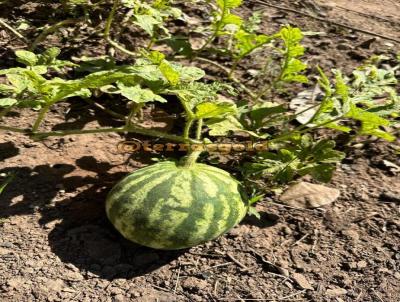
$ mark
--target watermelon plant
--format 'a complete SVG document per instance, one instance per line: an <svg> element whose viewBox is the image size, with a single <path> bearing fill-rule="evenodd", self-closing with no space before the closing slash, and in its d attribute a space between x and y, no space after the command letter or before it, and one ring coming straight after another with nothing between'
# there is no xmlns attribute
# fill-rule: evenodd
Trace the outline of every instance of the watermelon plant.
<svg viewBox="0 0 400 302"><path fill-rule="evenodd" d="M204 1L214 9L202 46L194 50L188 39L176 38L168 29L168 21L186 18L181 10L175 7L173 1L112 1L112 7L104 26L104 38L115 51L119 51L132 57L134 63L122 64L109 56L93 58L87 57L59 60L60 49L52 47L37 53L21 49L15 53L19 66L0 70L0 120L5 120L10 112L27 108L37 113L31 127L21 128L5 123L0 124L0 130L19 132L39 141L52 136L78 135L113 132L124 134L133 133L188 145L188 154L179 159L168 159L133 172L120 181L110 192L106 201L106 211L108 218L123 236L139 244L160 249L178 249L190 247L213 239L228 231L242 220L246 213L258 215L253 206L273 187L308 174L320 182L329 182L337 165L346 155L337 149L333 133L346 133L349 142L361 136L370 136L394 142L398 135L395 129L398 124L400 101L396 88L398 84L397 67L382 66L383 57L374 57L347 76L336 70L332 70L332 78L317 66L315 77L306 76L308 65L301 60L305 50L301 43L306 34L298 28L286 25L273 35L258 33L259 15L255 14L246 22L233 11L241 4L241 0ZM42 124L51 108L61 102L83 102L107 113L120 126L91 129L75 129L44 131ZM240 152L231 157L234 163L229 173L213 165L215 152L198 150L194 146L232 142L240 142L245 137L251 145L260 141L269 149L251 153ZM160 131L145 127L143 111L159 109L164 104L177 107L178 116L185 120L180 131ZM116 20L122 13L149 38L147 45L139 49L128 50L111 36ZM319 86L320 94L312 96L306 105L294 108L287 99L275 98L278 94L287 98L292 86L298 88L307 86ZM245 58L263 57L261 68L252 75L255 86L247 86L237 79L237 72ZM200 61L217 67L227 75L220 82L205 80L205 71L194 66ZM222 56L230 58L230 65L221 65L206 56ZM163 53L153 48L164 44L171 49ZM100 96L107 96L110 102L98 102ZM82 5L84 1L74 1L73 5ZM322 136L319 129L326 129ZM255 56L258 51L264 55Z"/></svg>

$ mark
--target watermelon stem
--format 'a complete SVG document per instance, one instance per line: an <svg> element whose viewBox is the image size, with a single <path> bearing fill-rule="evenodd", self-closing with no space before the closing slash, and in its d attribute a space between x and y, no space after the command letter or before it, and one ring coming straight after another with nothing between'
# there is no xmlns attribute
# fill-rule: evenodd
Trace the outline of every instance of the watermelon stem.
<svg viewBox="0 0 400 302"><path fill-rule="evenodd" d="M193 166L196 162L198 158L201 153L201 151L192 151L192 152L188 154L188 155L184 157L180 160L179 165L185 167L185 168L189 168Z"/></svg>

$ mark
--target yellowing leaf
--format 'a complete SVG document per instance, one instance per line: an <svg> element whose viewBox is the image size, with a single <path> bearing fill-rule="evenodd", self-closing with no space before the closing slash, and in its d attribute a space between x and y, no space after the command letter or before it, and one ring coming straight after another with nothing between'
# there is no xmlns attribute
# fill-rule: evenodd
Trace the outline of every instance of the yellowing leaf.
<svg viewBox="0 0 400 302"><path fill-rule="evenodd" d="M161 62L160 66L159 64L160 71L161 71L163 75L172 86L174 86L178 85L180 81L180 77L179 72L178 72L165 60Z"/></svg>

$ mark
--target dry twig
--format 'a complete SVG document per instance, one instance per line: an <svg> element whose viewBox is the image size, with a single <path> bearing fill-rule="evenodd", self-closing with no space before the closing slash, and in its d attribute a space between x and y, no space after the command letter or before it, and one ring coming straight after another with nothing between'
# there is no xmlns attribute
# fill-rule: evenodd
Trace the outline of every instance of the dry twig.
<svg viewBox="0 0 400 302"><path fill-rule="evenodd" d="M21 40L26 43L29 43L29 41L21 34L15 29L11 26L7 24L4 20L0 19L0 26L3 27L11 32L17 37Z"/></svg>

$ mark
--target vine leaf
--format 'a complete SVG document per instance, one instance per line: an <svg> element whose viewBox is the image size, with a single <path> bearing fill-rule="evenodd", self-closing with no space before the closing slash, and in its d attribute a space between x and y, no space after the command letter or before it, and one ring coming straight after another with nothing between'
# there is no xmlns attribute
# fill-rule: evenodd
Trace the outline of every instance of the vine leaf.
<svg viewBox="0 0 400 302"><path fill-rule="evenodd" d="M152 91L151 90L146 88L144 89L139 86L140 85L131 86L127 86L121 82L118 82L117 85L119 89L119 93L123 96L127 98L129 100L135 103L143 103L155 101L166 103L167 101L166 99L156 94Z"/></svg>
<svg viewBox="0 0 400 302"><path fill-rule="evenodd" d="M231 103L225 102L218 103L210 102L205 102L198 105L197 105L195 114L197 119L207 119L212 118L219 117L231 114L235 114L237 111L237 109L235 105Z"/></svg>
<svg viewBox="0 0 400 302"><path fill-rule="evenodd" d="M15 99L11 98L0 98L0 107L8 107L12 106L17 103L19 102Z"/></svg>

